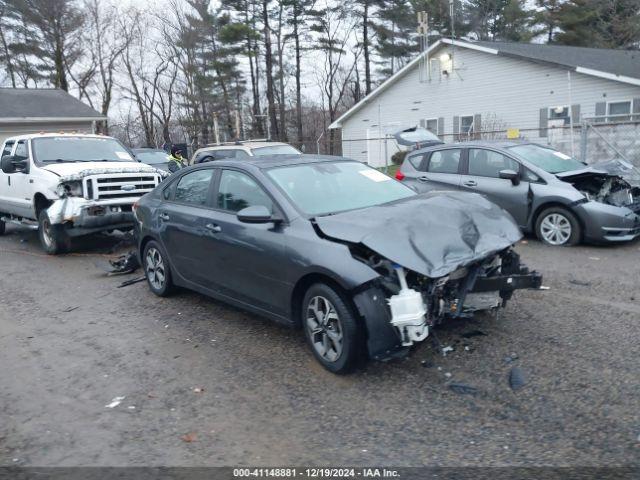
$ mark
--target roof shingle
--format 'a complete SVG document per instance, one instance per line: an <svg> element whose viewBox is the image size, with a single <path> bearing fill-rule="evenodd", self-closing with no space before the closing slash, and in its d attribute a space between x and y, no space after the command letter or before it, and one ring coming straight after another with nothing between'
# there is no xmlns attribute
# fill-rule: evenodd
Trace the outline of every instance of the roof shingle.
<svg viewBox="0 0 640 480"><path fill-rule="evenodd" d="M93 118L99 120L105 117L81 101L61 89L28 89L0 88L0 120L10 118Z"/></svg>

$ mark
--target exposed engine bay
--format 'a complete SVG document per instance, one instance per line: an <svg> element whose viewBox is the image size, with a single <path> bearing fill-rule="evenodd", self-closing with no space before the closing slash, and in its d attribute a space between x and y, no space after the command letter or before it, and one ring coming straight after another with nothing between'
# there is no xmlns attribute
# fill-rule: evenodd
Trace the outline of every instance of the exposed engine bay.
<svg viewBox="0 0 640 480"><path fill-rule="evenodd" d="M604 174L588 173L580 176L563 179L571 184L584 195L589 200L620 207L625 207L629 208L636 213L640 212L640 187L631 186L627 181L620 177Z"/></svg>
<svg viewBox="0 0 640 480"><path fill-rule="evenodd" d="M493 310L504 307L516 289L540 287L542 278L537 272L530 272L527 267L521 264L519 255L509 248L489 257L458 269L443 277L433 278L406 269L364 248L352 246L352 253L354 257L367 264L380 274L378 284L384 293L390 316L390 321L400 338L402 346L406 347L423 340L429 335L429 328L442 322L447 318L471 317L476 311Z"/></svg>

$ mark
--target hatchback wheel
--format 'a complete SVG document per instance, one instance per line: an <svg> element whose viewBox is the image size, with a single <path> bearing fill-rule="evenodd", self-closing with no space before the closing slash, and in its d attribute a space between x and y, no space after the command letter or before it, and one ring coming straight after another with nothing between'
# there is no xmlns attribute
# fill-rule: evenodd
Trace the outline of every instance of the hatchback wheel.
<svg viewBox="0 0 640 480"><path fill-rule="evenodd" d="M536 224L536 234L541 241L547 244L555 246L561 246L574 245L580 242L581 234L581 230L580 225L575 215L565 208L559 207L552 207L543 211L538 217Z"/></svg>
<svg viewBox="0 0 640 480"><path fill-rule="evenodd" d="M161 247L154 241L150 241L145 247L143 257L143 264L147 280L149 287L153 293L159 296L166 296L170 294L173 289L170 267Z"/></svg>
<svg viewBox="0 0 640 480"><path fill-rule="evenodd" d="M334 373L347 373L356 367L361 357L363 335L351 308L340 293L325 283L319 283L311 286L305 295L302 306L302 322L306 338L316 359L328 370Z"/></svg>

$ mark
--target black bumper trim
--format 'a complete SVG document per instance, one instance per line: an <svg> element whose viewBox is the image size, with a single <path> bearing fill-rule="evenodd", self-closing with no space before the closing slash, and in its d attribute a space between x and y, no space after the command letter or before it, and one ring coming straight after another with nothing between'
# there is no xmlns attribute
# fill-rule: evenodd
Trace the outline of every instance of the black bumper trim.
<svg viewBox="0 0 640 480"><path fill-rule="evenodd" d="M477 277L471 292L476 293L497 291L504 292L508 292L520 289L539 289L542 283L542 275L534 271L526 274L503 275L490 277Z"/></svg>

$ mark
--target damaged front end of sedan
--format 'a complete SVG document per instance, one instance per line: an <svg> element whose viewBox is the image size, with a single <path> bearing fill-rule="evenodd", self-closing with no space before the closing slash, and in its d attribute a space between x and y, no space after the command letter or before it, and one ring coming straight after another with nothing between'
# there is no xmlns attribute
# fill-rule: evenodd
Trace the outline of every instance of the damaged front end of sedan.
<svg viewBox="0 0 640 480"><path fill-rule="evenodd" d="M318 228L326 237L345 243L355 259L366 264L378 274L377 278L355 290L353 300L367 327L367 346L370 358L382 360L405 355L411 345L428 337L430 329L448 319L469 318L479 311L494 311L505 306L516 289L540 289L542 276L521 263L519 255L512 248L522 235L511 217L500 208L475 193L442 193L423 195L410 200L378 207L370 212L361 210L316 219Z"/></svg>

